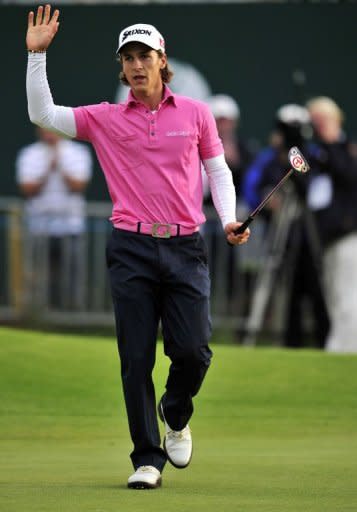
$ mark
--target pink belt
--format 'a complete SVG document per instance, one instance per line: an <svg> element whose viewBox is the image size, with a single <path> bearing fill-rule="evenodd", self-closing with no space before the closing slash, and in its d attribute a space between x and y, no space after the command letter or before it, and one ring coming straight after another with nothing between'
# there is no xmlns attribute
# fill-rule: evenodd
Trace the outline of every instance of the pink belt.
<svg viewBox="0 0 357 512"><path fill-rule="evenodd" d="M115 228L129 231L144 234L150 235L157 238L167 238L179 236L184 235L190 235L198 231L200 227L189 228L178 224L158 223L145 223L139 222L135 224L131 224L123 222L121 222L114 225Z"/></svg>

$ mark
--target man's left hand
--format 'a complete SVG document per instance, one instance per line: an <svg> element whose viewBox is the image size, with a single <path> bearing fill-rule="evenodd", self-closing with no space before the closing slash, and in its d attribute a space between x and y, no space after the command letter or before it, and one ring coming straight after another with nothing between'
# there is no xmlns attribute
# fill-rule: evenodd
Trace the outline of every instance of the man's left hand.
<svg viewBox="0 0 357 512"><path fill-rule="evenodd" d="M248 227L242 234L236 235L235 236L234 231L239 228L242 224L241 222L233 222L227 224L224 229L228 243L232 245L237 245L245 243L248 241L250 234L250 230Z"/></svg>

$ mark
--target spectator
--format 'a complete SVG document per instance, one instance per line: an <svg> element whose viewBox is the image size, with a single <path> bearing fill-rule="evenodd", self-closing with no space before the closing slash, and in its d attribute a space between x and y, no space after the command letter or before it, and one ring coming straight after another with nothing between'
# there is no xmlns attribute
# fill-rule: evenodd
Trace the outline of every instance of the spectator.
<svg viewBox="0 0 357 512"><path fill-rule="evenodd" d="M317 97L310 100L307 105L315 132L317 142L319 146L318 161L320 165L320 175L313 180L309 189L308 199L311 207L315 209L318 223L325 248L323 261L327 302L331 319L331 326L326 345L326 350L334 352L357 352L357 318L356 314L357 302L357 264L356 260L357 246L357 161L355 146L348 139L342 128L344 117L340 107L331 99L327 97Z"/></svg>
<svg viewBox="0 0 357 512"><path fill-rule="evenodd" d="M252 151L239 134L240 108L236 101L230 96L223 94L218 94L210 97L207 102L215 118L219 136L222 141L225 154L225 157L232 174L237 197L237 208L240 214L244 216L246 212L246 206L242 205L241 186L242 178L253 157ZM207 237L209 247L211 268L212 284L213 289L215 285L216 277L221 281L222 277L222 262L218 261L219 244L222 244L220 222L218 217L210 217L204 225L204 232ZM233 306L232 302L234 290L238 290L238 272L237 253L229 249L226 254L227 257L224 265L225 269L225 293L228 304ZM204 176L205 203L206 207L212 208L213 204L205 173ZM245 293L240 293L242 298Z"/></svg>
<svg viewBox="0 0 357 512"><path fill-rule="evenodd" d="M306 186L314 170L312 169L308 175L293 175L280 193L274 195L263 212L268 223L275 214L287 222L288 236L285 247L281 247L279 254L282 260L288 264L284 268L289 270L289 280L287 292L287 307L284 322L283 342L285 346L296 348L306 344L304 305L304 299L307 299L311 307L313 326L314 344L320 348L324 347L329 327L329 321L319 274L319 259L321 255L318 235L312 216L305 203ZM253 210L261 200L280 180L289 168L288 151L293 146L299 146L309 162L313 151L312 146L307 141L311 132L309 114L306 108L293 104L287 104L278 109L269 147L262 151L247 171L243 189L247 201ZM292 185L292 196L297 205L295 218L289 221L285 205L291 206L291 198L284 202L283 196L287 188Z"/></svg>
<svg viewBox="0 0 357 512"><path fill-rule="evenodd" d="M48 268L48 291L44 296L49 299L50 306L80 307L82 285L79 281L81 275L80 254L81 237L85 230L85 202L83 193L91 176L92 161L89 149L84 145L64 139L58 134L38 127L37 131L38 141L20 150L16 163L17 180L20 190L26 199L25 210L26 227L32 252L30 259L35 265L34 280L37 284L43 280L39 278L38 272L44 273ZM44 268L42 263L36 261L44 250L49 254ZM70 303L63 304L65 296L71 299ZM67 286L66 292L62 289Z"/></svg>
<svg viewBox="0 0 357 512"><path fill-rule="evenodd" d="M239 105L233 98L224 94L218 94L208 98L208 103L215 118L219 135L222 141L225 153L225 157L232 172L234 184L236 189L236 193L240 193L242 179L246 169L251 162L253 157L253 152L246 141L239 135L240 111Z"/></svg>

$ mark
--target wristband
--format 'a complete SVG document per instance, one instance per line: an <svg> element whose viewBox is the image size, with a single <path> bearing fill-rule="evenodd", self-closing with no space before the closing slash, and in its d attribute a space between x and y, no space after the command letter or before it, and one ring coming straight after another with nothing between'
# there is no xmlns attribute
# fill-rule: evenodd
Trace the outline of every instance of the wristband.
<svg viewBox="0 0 357 512"><path fill-rule="evenodd" d="M32 50L28 49L28 51L27 49L28 53L46 53L47 50L46 49L40 50Z"/></svg>

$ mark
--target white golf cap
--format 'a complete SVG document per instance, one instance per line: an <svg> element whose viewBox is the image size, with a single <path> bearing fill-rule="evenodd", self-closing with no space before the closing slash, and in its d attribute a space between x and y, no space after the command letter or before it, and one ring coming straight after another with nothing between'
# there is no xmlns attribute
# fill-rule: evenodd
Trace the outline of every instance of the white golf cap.
<svg viewBox="0 0 357 512"><path fill-rule="evenodd" d="M218 94L210 97L207 102L215 118L224 118L228 119L235 120L239 119L240 115L240 110L238 105L236 101L231 97L227 95L223 94Z"/></svg>
<svg viewBox="0 0 357 512"><path fill-rule="evenodd" d="M165 42L163 37L161 33L152 25L139 23L139 24L132 25L125 28L120 32L119 38L119 42L117 52L118 53L124 45L130 42L139 42L144 44L155 50L161 50L165 53Z"/></svg>

